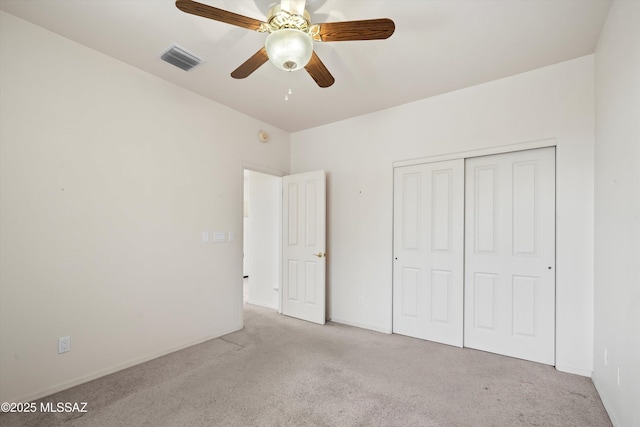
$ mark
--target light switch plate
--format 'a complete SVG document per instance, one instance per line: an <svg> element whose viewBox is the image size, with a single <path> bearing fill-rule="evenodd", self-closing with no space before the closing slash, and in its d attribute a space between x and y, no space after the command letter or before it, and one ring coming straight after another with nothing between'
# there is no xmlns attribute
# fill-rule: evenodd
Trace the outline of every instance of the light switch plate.
<svg viewBox="0 0 640 427"><path fill-rule="evenodd" d="M216 231L215 233L214 231L214 236L213 240L215 243L219 243L227 241L226 240L226 233L224 232L220 232Z"/></svg>

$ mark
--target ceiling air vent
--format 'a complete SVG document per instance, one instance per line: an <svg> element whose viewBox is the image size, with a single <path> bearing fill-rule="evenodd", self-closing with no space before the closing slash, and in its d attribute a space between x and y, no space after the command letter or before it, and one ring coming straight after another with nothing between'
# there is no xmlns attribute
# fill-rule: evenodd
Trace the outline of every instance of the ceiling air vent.
<svg viewBox="0 0 640 427"><path fill-rule="evenodd" d="M161 59L173 65L186 71L188 71L203 62L203 60L194 55L187 51L175 45L171 45L161 56Z"/></svg>

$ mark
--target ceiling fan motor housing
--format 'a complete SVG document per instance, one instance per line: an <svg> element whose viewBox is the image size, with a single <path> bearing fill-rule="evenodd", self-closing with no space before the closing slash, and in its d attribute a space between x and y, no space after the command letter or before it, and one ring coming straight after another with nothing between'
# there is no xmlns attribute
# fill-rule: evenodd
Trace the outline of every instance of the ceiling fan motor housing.
<svg viewBox="0 0 640 427"><path fill-rule="evenodd" d="M309 29L311 20L310 15L305 9L303 15L291 13L285 10L282 10L280 5L275 5L269 12L267 20L267 26L266 31L273 32L286 28L290 28L297 29L306 33Z"/></svg>

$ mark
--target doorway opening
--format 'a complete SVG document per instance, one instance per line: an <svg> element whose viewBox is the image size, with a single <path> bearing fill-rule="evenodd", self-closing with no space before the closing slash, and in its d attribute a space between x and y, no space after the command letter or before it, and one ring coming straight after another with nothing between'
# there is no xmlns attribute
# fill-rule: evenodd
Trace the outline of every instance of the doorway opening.
<svg viewBox="0 0 640 427"><path fill-rule="evenodd" d="M282 181L281 177L251 170L244 168L243 248L243 306L247 303L280 311L281 255L281 207Z"/></svg>

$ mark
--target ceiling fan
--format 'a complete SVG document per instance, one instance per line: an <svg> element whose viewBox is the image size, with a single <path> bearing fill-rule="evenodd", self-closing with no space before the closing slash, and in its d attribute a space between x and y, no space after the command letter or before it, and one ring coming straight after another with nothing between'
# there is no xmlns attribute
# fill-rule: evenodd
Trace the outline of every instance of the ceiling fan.
<svg viewBox="0 0 640 427"><path fill-rule="evenodd" d="M305 0L283 0L271 9L265 22L191 0L177 0L176 5L181 11L259 32L269 33L262 48L231 73L232 78L242 79L247 77L269 60L279 68L288 71L293 71L304 68L320 87L325 88L331 86L335 80L313 49L313 41L322 42L386 39L391 36L396 28L394 22L388 18L316 24L311 24L310 14L305 10Z"/></svg>

